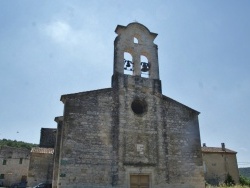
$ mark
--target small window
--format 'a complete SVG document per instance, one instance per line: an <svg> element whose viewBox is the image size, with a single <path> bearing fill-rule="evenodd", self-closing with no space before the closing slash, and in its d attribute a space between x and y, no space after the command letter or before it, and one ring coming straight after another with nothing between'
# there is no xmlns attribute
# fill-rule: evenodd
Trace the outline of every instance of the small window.
<svg viewBox="0 0 250 188"><path fill-rule="evenodd" d="M4 179L4 174L0 174L0 179Z"/></svg>
<svg viewBox="0 0 250 188"><path fill-rule="evenodd" d="M135 36L134 38L134 43L137 44L138 44L138 40Z"/></svg>
<svg viewBox="0 0 250 188"><path fill-rule="evenodd" d="M19 160L19 164L22 164L23 160L23 158L20 158Z"/></svg>
<svg viewBox="0 0 250 188"><path fill-rule="evenodd" d="M5 158L2 163L2 165L6 165L7 164L7 160Z"/></svg>

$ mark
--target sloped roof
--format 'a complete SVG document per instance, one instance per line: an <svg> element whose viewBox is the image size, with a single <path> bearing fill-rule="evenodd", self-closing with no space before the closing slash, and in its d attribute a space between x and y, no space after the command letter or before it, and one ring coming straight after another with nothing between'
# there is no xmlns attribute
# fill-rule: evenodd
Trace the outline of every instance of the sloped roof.
<svg viewBox="0 0 250 188"><path fill-rule="evenodd" d="M225 148L225 150L221 150L223 149L220 147L203 147L201 148L202 152L209 153L232 153L236 154L237 152L234 151L229 149Z"/></svg>
<svg viewBox="0 0 250 188"><path fill-rule="evenodd" d="M37 147L33 147L31 150L32 153L40 153L49 154L53 154L54 153L54 149L52 148L47 148Z"/></svg>
<svg viewBox="0 0 250 188"><path fill-rule="evenodd" d="M161 95L163 100L167 101L171 101L172 102L180 105L186 108L195 112L196 112L199 116L200 112L186 105L182 104L182 103L175 100L169 97L162 94L163 95Z"/></svg>
<svg viewBox="0 0 250 188"><path fill-rule="evenodd" d="M75 98L86 95L95 95L93 94L97 95L112 91L114 89L112 88L103 88L105 89L100 89L88 91L81 92L68 94L62 95L60 100L64 103L67 98Z"/></svg>

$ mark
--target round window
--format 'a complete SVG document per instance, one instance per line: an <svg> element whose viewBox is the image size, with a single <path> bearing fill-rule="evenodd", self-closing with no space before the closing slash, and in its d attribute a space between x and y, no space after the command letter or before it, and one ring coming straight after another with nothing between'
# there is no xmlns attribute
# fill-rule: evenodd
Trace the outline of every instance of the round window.
<svg viewBox="0 0 250 188"><path fill-rule="evenodd" d="M137 99L133 101L131 105L131 107L134 113L140 115L144 113L144 111L145 113L147 109L147 105L145 101L142 101L138 99Z"/></svg>

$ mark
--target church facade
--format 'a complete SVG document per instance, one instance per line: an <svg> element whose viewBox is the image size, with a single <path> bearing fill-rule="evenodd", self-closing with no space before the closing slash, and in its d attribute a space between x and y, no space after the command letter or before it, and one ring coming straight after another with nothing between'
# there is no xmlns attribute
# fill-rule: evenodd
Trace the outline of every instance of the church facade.
<svg viewBox="0 0 250 188"><path fill-rule="evenodd" d="M111 88L102 89L71 94L61 96L61 100L64 104L64 115L55 119L58 125L56 143L54 154L53 187L72 188L84 187L99 188L117 187L122 188L164 188L200 188L205 186L203 171L198 118L199 112L188 107L162 94L161 81L159 75L158 48L154 41L157 35L140 23L135 22L124 26L118 25L115 30L117 36L114 42L114 65ZM127 60L126 53L132 58Z"/></svg>

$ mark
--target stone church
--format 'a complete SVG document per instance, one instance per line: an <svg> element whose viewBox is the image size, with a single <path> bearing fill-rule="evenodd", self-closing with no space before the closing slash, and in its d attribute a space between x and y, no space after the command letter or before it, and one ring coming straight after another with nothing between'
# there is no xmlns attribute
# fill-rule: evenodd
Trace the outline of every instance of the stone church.
<svg viewBox="0 0 250 188"><path fill-rule="evenodd" d="M203 171L198 118L199 112L172 99L162 94L162 85L159 74L158 47L153 40L158 36L140 23L135 22L124 26L118 25L115 30L117 36L114 42L114 58L111 88L62 95L61 100L64 104L64 116L54 118L58 125L54 159L53 182L53 187L72 188L86 187L91 188L107 188L111 187L122 188L205 188ZM124 54L129 54L131 59L126 58Z"/></svg>

